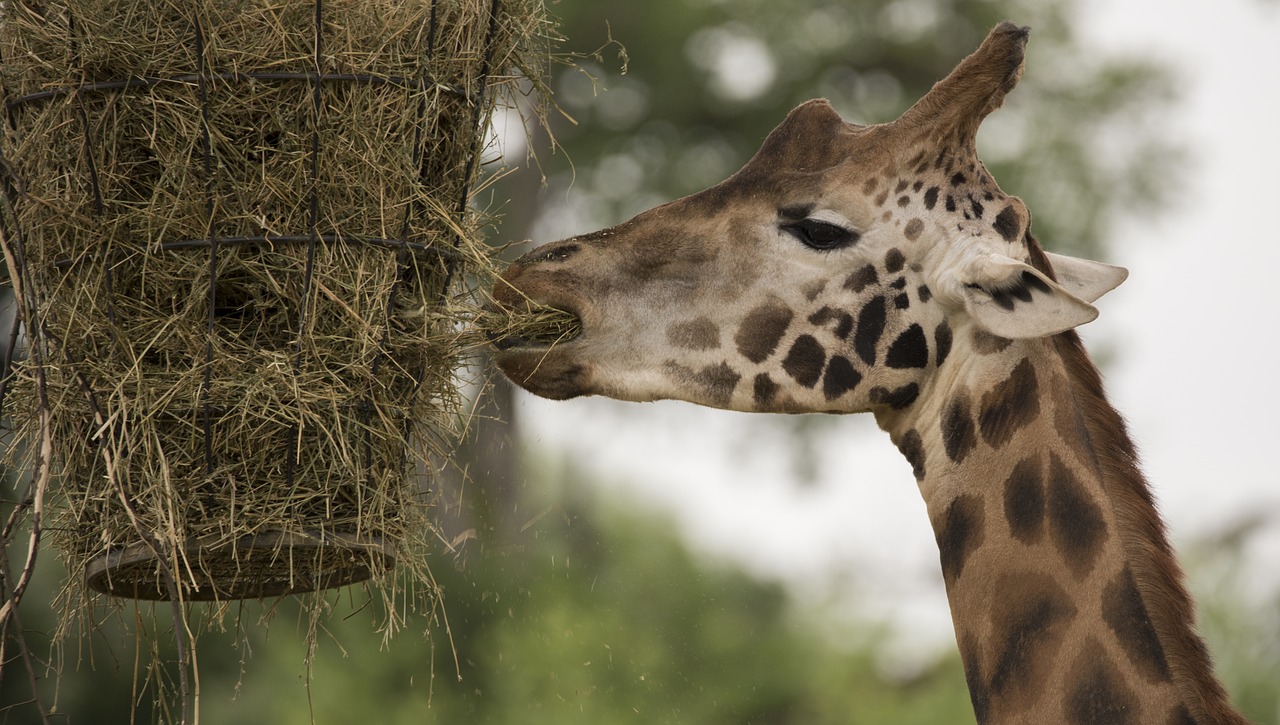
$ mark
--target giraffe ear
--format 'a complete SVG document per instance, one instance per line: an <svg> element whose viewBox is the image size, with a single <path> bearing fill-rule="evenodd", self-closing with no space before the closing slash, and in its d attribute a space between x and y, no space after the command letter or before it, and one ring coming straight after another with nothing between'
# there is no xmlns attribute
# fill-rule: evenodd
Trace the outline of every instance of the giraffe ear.
<svg viewBox="0 0 1280 725"><path fill-rule="evenodd" d="M963 288L965 308L976 323L987 332L1004 338L1025 339L1053 335L1092 321L1099 315L1097 309L1029 265L1001 255L990 255L972 267Z"/></svg>
<svg viewBox="0 0 1280 725"><path fill-rule="evenodd" d="M1125 268L1095 261L1046 252L1055 274L1060 284L1075 296L1088 302L1093 302L1125 281L1129 273Z"/></svg>

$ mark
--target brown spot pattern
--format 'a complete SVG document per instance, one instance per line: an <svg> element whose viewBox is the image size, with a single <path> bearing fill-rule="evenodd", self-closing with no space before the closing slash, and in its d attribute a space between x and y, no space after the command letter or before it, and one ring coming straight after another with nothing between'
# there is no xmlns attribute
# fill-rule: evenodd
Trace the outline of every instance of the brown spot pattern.
<svg viewBox="0 0 1280 725"><path fill-rule="evenodd" d="M766 406L772 402L778 391L779 387L771 378L767 373L760 373L754 378L753 385L753 398L758 406Z"/></svg>
<svg viewBox="0 0 1280 725"><path fill-rule="evenodd" d="M921 435L914 428L907 431L896 446L912 467L913 473L917 481L922 481L926 474L926 459Z"/></svg>
<svg viewBox="0 0 1280 725"><path fill-rule="evenodd" d="M848 289L856 293L860 293L867 287L878 282L878 277L876 269L873 265L866 265L848 276L843 284L844 288Z"/></svg>
<svg viewBox="0 0 1280 725"><path fill-rule="evenodd" d="M815 386L821 376L826 357L824 349L813 336L805 334L797 338L789 350L782 363L783 369L798 383L807 388L811 388Z"/></svg>
<svg viewBox="0 0 1280 725"><path fill-rule="evenodd" d="M746 317L740 326L735 336L735 341L738 351L751 362L761 363L772 354L792 321L793 313L789 308L777 303L767 303L752 310Z"/></svg>
<svg viewBox="0 0 1280 725"><path fill-rule="evenodd" d="M887 318L887 307L885 297L877 296L867 302L860 312L854 340L854 347L862 361L868 365L874 365L877 358L877 348L885 327Z"/></svg>
<svg viewBox="0 0 1280 725"><path fill-rule="evenodd" d="M1096 725L1100 723L1111 725L1126 725L1141 721L1140 703L1134 693L1125 682L1121 672L1108 659L1101 645L1090 637L1071 666L1068 675L1069 684L1064 709L1069 722L1073 725Z"/></svg>
<svg viewBox="0 0 1280 725"><path fill-rule="evenodd" d="M977 441L974 423L972 419L968 395L962 391L946 405L942 415L941 424L944 447L949 459L958 464L962 462L976 445Z"/></svg>
<svg viewBox="0 0 1280 725"><path fill-rule="evenodd" d="M961 574L970 555L980 547L984 537L984 513L981 500L977 495L963 494L951 501L935 530L935 536L939 548L943 577L948 587L953 586L956 580Z"/></svg>
<svg viewBox="0 0 1280 725"><path fill-rule="evenodd" d="M1097 471L1099 462L1083 412L1077 403L1074 394L1059 394L1054 395L1054 424L1059 436L1069 449L1085 453L1081 463L1091 463ZM1071 391L1070 384L1064 376L1057 375L1050 389L1056 391Z"/></svg>
<svg viewBox="0 0 1280 725"><path fill-rule="evenodd" d="M1048 486L1047 510L1049 522L1049 531L1058 550L1076 577L1081 578L1091 570L1100 552L1107 535L1107 527L1100 507L1089 495L1075 475L1056 453L1051 453Z"/></svg>
<svg viewBox="0 0 1280 725"><path fill-rule="evenodd" d="M928 365L929 357L929 350L924 331L918 324L912 324L893 341L886 354L885 363L888 367L898 369L924 368Z"/></svg>
<svg viewBox="0 0 1280 725"><path fill-rule="evenodd" d="M891 274L896 274L902 270L905 265L905 257L901 251L896 248L892 248L886 253L885 260L885 270Z"/></svg>
<svg viewBox="0 0 1280 725"><path fill-rule="evenodd" d="M1043 684L1048 672L1055 667L1059 649L1077 611L1066 591L1050 575L1039 573L1002 574L995 584L994 591L1001 593L993 600L990 613L993 639L998 647L989 682L990 692L1003 703L1009 704L1015 712L1033 703L1043 691Z"/></svg>
<svg viewBox="0 0 1280 725"><path fill-rule="evenodd" d="M1104 589L1102 602L1104 619L1136 669L1148 680L1159 682L1169 682L1170 674L1165 654L1130 569L1127 565Z"/></svg>
<svg viewBox="0 0 1280 725"><path fill-rule="evenodd" d="M808 322L817 327L824 327L834 321L837 323L833 333L842 340L847 339L852 332L854 323L853 317L849 313L825 306L808 316Z"/></svg>
<svg viewBox="0 0 1280 725"><path fill-rule="evenodd" d="M1012 205L1005 207L997 216L993 223L993 228L1008 242L1013 242L1018 236L1021 231L1022 225L1021 216Z"/></svg>
<svg viewBox="0 0 1280 725"><path fill-rule="evenodd" d="M1040 458L1035 456L1019 461L1006 481L1004 489L1004 509L1006 518L1013 536L1024 543L1032 544L1040 540L1043 534L1045 514L1045 497Z"/></svg>
<svg viewBox="0 0 1280 725"><path fill-rule="evenodd" d="M944 320L937 325L934 334L935 344L936 366L941 367L947 358L951 349L953 341L953 336L952 331L948 323ZM922 286L921 291L922 302L927 301L925 293L928 288Z"/></svg>
<svg viewBox="0 0 1280 725"><path fill-rule="evenodd" d="M861 374L855 369L848 359L842 356L833 356L828 364L823 380L823 392L826 400L833 401L856 387L862 378Z"/></svg>
<svg viewBox="0 0 1280 725"><path fill-rule="evenodd" d="M665 366L666 373L679 381L700 387L707 398L710 405L718 407L727 407L741 375L726 364L711 365L695 370L674 361L666 361Z"/></svg>
<svg viewBox="0 0 1280 725"><path fill-rule="evenodd" d="M1040 413L1037 378L1030 359L1024 358L1013 369L1008 377L983 395L979 417L979 426L985 441L994 448L999 448L1009 442L1015 432L1034 421Z"/></svg>
<svg viewBox="0 0 1280 725"><path fill-rule="evenodd" d="M689 321L676 323L668 327L666 334L669 343L675 347L692 350L710 350L718 348L720 344L719 327L706 317L700 317Z"/></svg>
<svg viewBox="0 0 1280 725"><path fill-rule="evenodd" d="M969 690L976 722L981 725L988 721L990 709L990 695L987 685L987 679L983 671L978 642L971 632L958 637L961 657L967 685Z"/></svg>
<svg viewBox="0 0 1280 725"><path fill-rule="evenodd" d="M804 288L803 292L807 301L812 302L824 291L828 282L827 280L818 280L811 283Z"/></svg>
<svg viewBox="0 0 1280 725"><path fill-rule="evenodd" d="M907 223L904 229L904 236L911 241L916 241L924 230L924 222L919 218L914 218Z"/></svg>
<svg viewBox="0 0 1280 725"><path fill-rule="evenodd" d="M934 186L929 188L925 193L924 198L924 203L927 210L933 210L936 205L940 191L938 187Z"/></svg>
<svg viewBox="0 0 1280 725"><path fill-rule="evenodd" d="M1011 344L1011 340L991 334L978 328L974 328L971 338L972 344L976 352L983 355L987 355L999 353L1003 351Z"/></svg>
<svg viewBox="0 0 1280 725"><path fill-rule="evenodd" d="M915 383L910 383L904 386L893 389L878 386L872 388L869 393L870 400L874 404L887 406L895 410L902 410L913 404L919 396L919 386Z"/></svg>

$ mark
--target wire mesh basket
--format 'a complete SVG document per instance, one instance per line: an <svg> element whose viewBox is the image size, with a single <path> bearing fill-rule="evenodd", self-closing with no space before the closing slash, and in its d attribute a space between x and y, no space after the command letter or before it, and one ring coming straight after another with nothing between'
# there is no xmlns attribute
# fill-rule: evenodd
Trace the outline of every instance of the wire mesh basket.
<svg viewBox="0 0 1280 725"><path fill-rule="evenodd" d="M425 490L414 463L446 445L458 407L453 379L461 354L454 294L458 277L486 264L468 202L497 85L510 82L542 14L533 0L335 0L142 2L10 0L0 24L0 73L5 103L1 146L4 192L0 229L28 343L0 394L27 467L57 488L53 534L69 566L93 590L134 598L192 600L261 597L339 586L387 573L408 544L426 537Z"/></svg>

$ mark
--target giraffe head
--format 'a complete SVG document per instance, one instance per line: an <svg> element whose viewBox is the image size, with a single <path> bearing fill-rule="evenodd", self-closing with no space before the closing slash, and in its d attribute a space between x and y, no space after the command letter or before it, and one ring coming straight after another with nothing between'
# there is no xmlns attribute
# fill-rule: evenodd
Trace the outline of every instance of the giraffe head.
<svg viewBox="0 0 1280 725"><path fill-rule="evenodd" d="M1006 22L995 28L980 48L896 121L871 127L847 123L822 99L793 109L740 172L704 191L650 210L618 226L543 246L511 265L494 291L498 303L515 309L533 302L570 311L583 322L580 336L550 348L514 339L503 343L497 362L509 379L540 396L558 399L595 394L626 400L680 399L710 406L751 411L889 412L910 408L946 361L955 336L991 341L1048 336L1095 319L1092 301L1124 280L1123 269L1050 254L1052 268L1033 256L1029 213L1020 199L1003 194L976 156L975 139L980 122L999 105L1020 76L1028 30Z"/></svg>

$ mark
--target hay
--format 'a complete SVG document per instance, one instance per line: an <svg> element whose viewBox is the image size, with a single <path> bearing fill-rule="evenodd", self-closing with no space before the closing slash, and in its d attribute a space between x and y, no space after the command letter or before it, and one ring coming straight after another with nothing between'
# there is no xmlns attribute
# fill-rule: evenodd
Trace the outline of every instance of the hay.
<svg viewBox="0 0 1280 725"><path fill-rule="evenodd" d="M368 577L393 589L392 562L399 561L429 590L421 553L431 536L422 462L446 454L460 424L455 374L468 345L458 323L471 313L458 281L492 271L467 201L493 100L546 61L548 28L541 0L316 0L7 1L0 22L0 60L7 121L0 141L6 190L2 230L30 344L4 400L24 467L51 474L56 493L52 534L72 574L63 608L74 614L95 598L81 585L129 597L190 600L266 596L340 585Z"/></svg>

